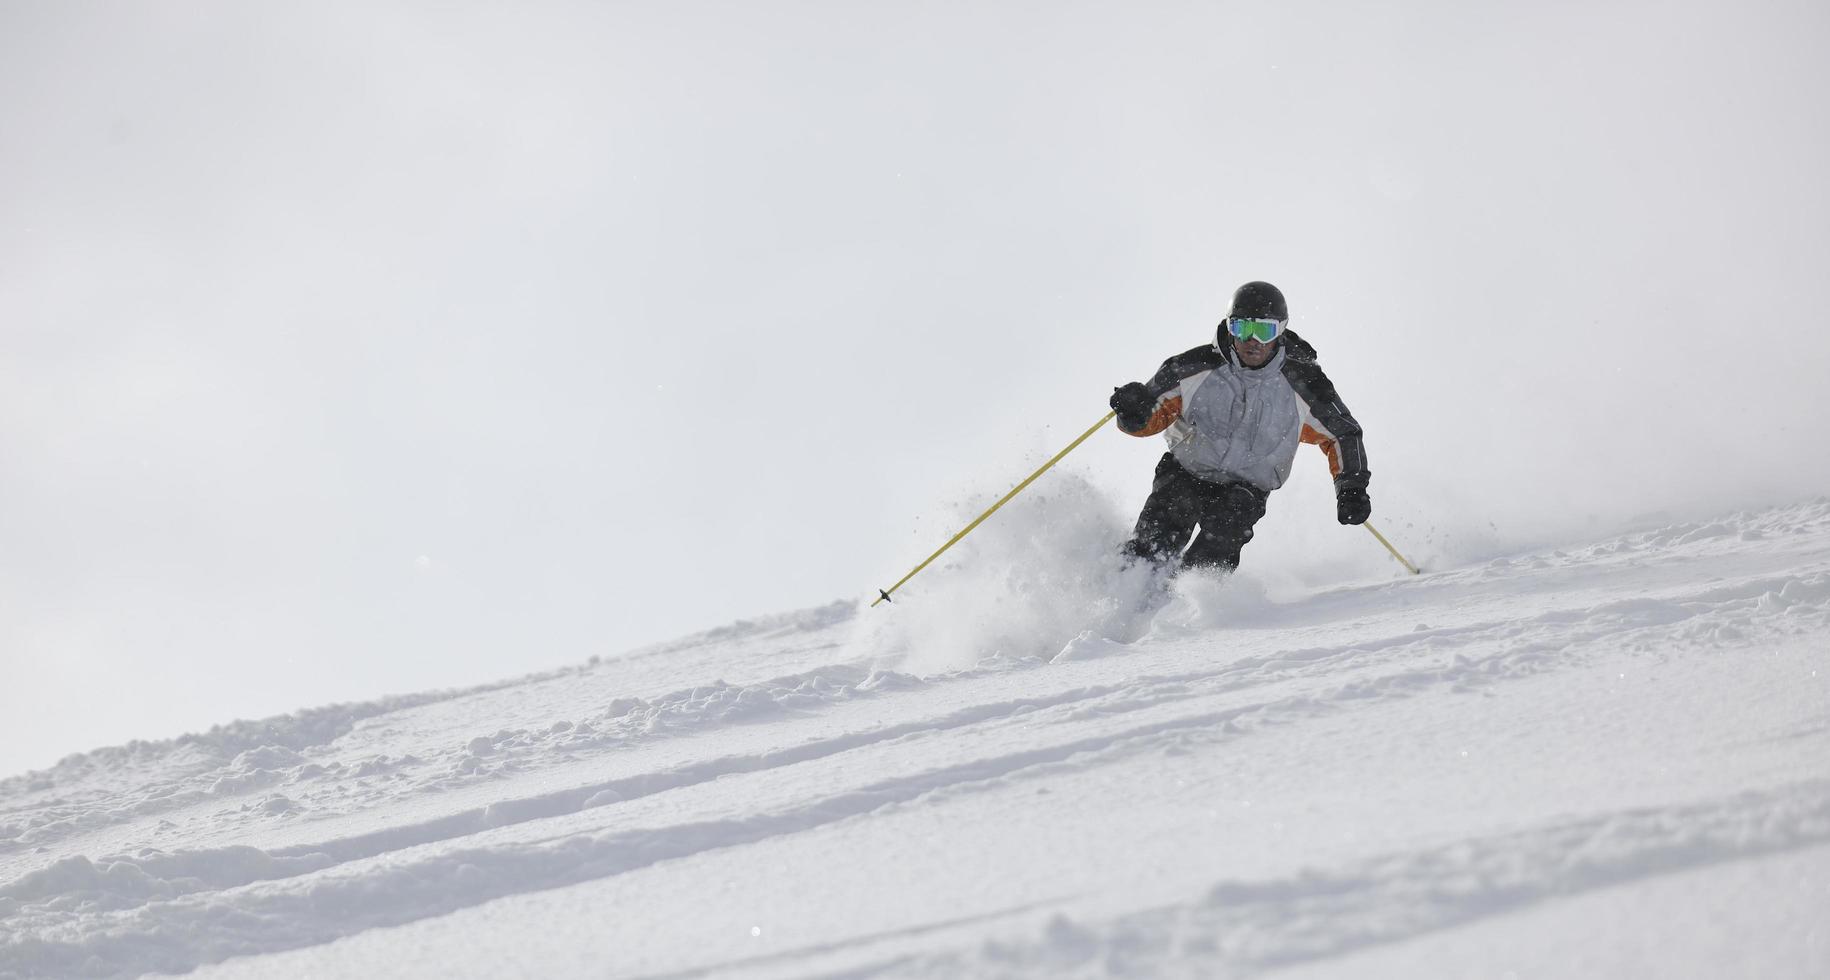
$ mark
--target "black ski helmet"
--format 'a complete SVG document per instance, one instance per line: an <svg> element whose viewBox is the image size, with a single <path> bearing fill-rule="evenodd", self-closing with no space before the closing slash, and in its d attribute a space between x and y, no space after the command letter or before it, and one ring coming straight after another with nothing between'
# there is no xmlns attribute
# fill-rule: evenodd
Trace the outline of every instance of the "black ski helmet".
<svg viewBox="0 0 1830 980"><path fill-rule="evenodd" d="M1253 281L1240 286L1234 294L1229 317L1256 318L1285 320L1289 317L1286 301L1280 290L1269 282Z"/></svg>
<svg viewBox="0 0 1830 980"><path fill-rule="evenodd" d="M1279 289L1268 282L1251 281L1236 289L1226 320L1236 317L1288 320L1288 313L1285 298ZM1227 324L1224 319L1217 329L1216 347L1226 348L1232 340Z"/></svg>

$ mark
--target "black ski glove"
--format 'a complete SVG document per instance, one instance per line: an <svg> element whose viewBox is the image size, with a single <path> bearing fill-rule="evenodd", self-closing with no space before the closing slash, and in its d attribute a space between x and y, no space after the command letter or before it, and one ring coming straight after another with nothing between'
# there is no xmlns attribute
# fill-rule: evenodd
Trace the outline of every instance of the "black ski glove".
<svg viewBox="0 0 1830 980"><path fill-rule="evenodd" d="M1144 384L1135 382L1115 388L1108 405L1115 411L1120 427L1131 431L1142 429L1150 419L1155 401Z"/></svg>
<svg viewBox="0 0 1830 980"><path fill-rule="evenodd" d="M1370 473L1343 474L1335 478L1338 521L1344 525L1360 525L1367 521L1371 513L1371 502L1367 490Z"/></svg>

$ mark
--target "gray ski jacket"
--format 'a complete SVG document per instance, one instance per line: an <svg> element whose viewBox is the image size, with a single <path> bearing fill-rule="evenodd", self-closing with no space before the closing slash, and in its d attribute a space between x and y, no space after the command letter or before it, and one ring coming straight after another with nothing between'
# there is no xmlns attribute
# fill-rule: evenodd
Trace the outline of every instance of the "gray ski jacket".
<svg viewBox="0 0 1830 980"><path fill-rule="evenodd" d="M1288 477L1300 442L1316 443L1326 455L1332 476L1355 478L1363 484L1369 477L1362 431L1317 362L1315 349L1292 332L1286 331L1273 358L1259 369L1240 365L1229 344L1198 347L1168 359L1145 386L1155 398L1154 411L1142 428L1122 430L1137 436L1164 435L1177 462L1198 478L1220 483L1243 482L1268 492L1282 486Z"/></svg>

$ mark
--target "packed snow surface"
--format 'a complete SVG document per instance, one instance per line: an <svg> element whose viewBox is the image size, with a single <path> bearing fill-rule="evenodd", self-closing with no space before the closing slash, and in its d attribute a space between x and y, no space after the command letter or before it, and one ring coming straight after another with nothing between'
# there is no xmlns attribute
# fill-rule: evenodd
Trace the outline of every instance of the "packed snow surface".
<svg viewBox="0 0 1830 980"><path fill-rule="evenodd" d="M1830 966L1830 500L1637 533L1581 546L1304 590L1242 572L1227 581L1185 575L1155 616L1126 614L1142 584L1100 563L1110 543L1085 533L1088 560L939 565L887 609L840 604L730 626L665 646L483 688L334 706L177 739L97 751L0 783L0 977L119 977L192 971L211 977L795 976L1826 977Z"/></svg>

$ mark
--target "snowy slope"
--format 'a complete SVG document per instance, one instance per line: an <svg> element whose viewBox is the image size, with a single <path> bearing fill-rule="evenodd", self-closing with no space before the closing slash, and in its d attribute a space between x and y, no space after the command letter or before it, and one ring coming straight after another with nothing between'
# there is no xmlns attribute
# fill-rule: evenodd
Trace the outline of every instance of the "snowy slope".
<svg viewBox="0 0 1830 980"><path fill-rule="evenodd" d="M1830 500L1526 555L1297 594L1277 594L1248 571L1225 583L1189 577L1137 642L1031 631L1050 653L926 628L949 618L918 603L861 611L846 603L750 622L570 670L474 689L329 708L93 753L0 784L0 977L109 977L202 969L200 976L1292 976L1830 976Z"/></svg>

